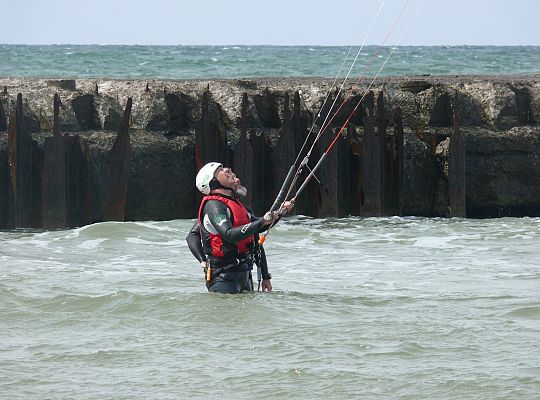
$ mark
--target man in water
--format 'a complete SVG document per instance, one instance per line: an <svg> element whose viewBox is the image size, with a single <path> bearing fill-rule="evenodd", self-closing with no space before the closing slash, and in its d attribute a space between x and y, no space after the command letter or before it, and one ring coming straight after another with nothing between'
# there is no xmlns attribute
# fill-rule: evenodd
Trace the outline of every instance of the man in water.
<svg viewBox="0 0 540 400"><path fill-rule="evenodd" d="M196 186L205 196L202 201L199 210L198 219L186 238L189 247L192 253L202 265L206 273L206 284L209 291L224 293L236 293L253 290L253 283L251 277L251 272L254 260L261 269L262 275L262 291L272 291L271 277L269 273L263 247L258 244L258 234L266 229L282 215L288 213L295 204L286 201L282 207L280 213L266 213L264 217L258 218L238 200L247 196L247 189L241 185L241 182L231 170L216 162L211 162L202 167L196 177Z"/></svg>

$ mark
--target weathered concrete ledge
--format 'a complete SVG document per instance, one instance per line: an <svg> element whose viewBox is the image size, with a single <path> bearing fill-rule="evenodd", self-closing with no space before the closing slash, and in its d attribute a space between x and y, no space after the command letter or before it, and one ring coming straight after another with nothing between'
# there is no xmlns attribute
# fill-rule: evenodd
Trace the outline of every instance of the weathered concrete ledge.
<svg viewBox="0 0 540 400"><path fill-rule="evenodd" d="M61 103L55 124L62 136L75 138L84 161L66 179L70 185L86 185L86 198L78 198L82 214L66 225L76 225L104 220L105 187L110 154L128 97L132 99L129 127L132 151L124 214L126 220L189 218L195 216L199 197L194 187L194 177L198 167L208 160L220 160L235 167L252 192L251 202L259 214L271 203L291 162L331 87L332 79L282 78L227 80L164 80L46 79L0 78L0 227L10 227L10 210L13 200L9 195L10 180L7 131L16 107L17 93L23 94L21 123L31 133L33 141L32 166L32 226L41 226L43 208L41 204L43 155L46 138L53 136L55 121L53 98L58 93ZM383 95L385 135L392 139L396 109L401 109L404 133L402 197L400 207L389 207L384 214L439 216L448 216L448 149L454 127L453 97L457 93L459 109L456 115L465 145L466 216L471 217L540 216L540 75L494 77L486 76L429 77L423 76L380 79L370 87L370 79L361 79L346 85L337 102L349 99L332 121L331 130L339 129L368 88ZM360 162L368 105L363 103L352 117L345 140L320 175L323 187L313 184L298 205L296 212L316 216L367 215L363 207L362 166ZM324 139L313 160L318 158L329 139ZM337 96L337 89L332 89L330 98Z"/></svg>

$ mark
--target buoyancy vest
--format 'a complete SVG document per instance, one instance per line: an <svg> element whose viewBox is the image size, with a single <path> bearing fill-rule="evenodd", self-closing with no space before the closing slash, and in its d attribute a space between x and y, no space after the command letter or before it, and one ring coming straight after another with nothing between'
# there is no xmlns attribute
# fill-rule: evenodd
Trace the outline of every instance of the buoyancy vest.
<svg viewBox="0 0 540 400"><path fill-rule="evenodd" d="M235 246L238 255L247 255L253 247L254 240L254 236L252 235L233 244L229 244L224 241L221 235L208 232L209 238L210 249L205 248L205 252L215 257L223 257L232 250L230 247ZM233 227L241 226L251 222L249 214L245 206L239 201L226 197L214 195L209 195L204 197L200 205L198 216L198 220L200 227L204 229L203 226L202 215L205 203L210 200L217 200L225 203L230 210L232 215L232 219ZM208 247L203 244L203 247Z"/></svg>

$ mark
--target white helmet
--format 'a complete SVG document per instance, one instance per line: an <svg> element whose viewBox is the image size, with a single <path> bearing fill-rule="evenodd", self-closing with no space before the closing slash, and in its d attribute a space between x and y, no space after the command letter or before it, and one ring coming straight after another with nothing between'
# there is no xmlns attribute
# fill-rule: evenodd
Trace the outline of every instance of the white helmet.
<svg viewBox="0 0 540 400"><path fill-rule="evenodd" d="M208 195L211 190L210 186L210 182L214 177L215 171L219 168L224 166L220 163L214 162L210 162L203 166L199 171L196 176L196 186L203 194Z"/></svg>

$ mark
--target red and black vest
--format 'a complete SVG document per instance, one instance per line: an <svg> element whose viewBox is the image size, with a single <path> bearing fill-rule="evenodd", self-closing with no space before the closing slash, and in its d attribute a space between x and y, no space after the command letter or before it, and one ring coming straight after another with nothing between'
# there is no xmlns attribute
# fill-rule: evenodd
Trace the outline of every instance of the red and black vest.
<svg viewBox="0 0 540 400"><path fill-rule="evenodd" d="M235 257L249 254L254 245L254 236L252 235L235 243L229 243L224 241L222 237L218 234L207 232L201 219L204 206L207 201L212 200L217 200L225 203L231 212L233 227L241 226L251 222L249 214L245 206L240 202L231 198L214 195L209 195L204 197L200 205L198 216L199 225L204 233L208 233L209 239L203 233L203 247L206 254L221 258L229 255Z"/></svg>

